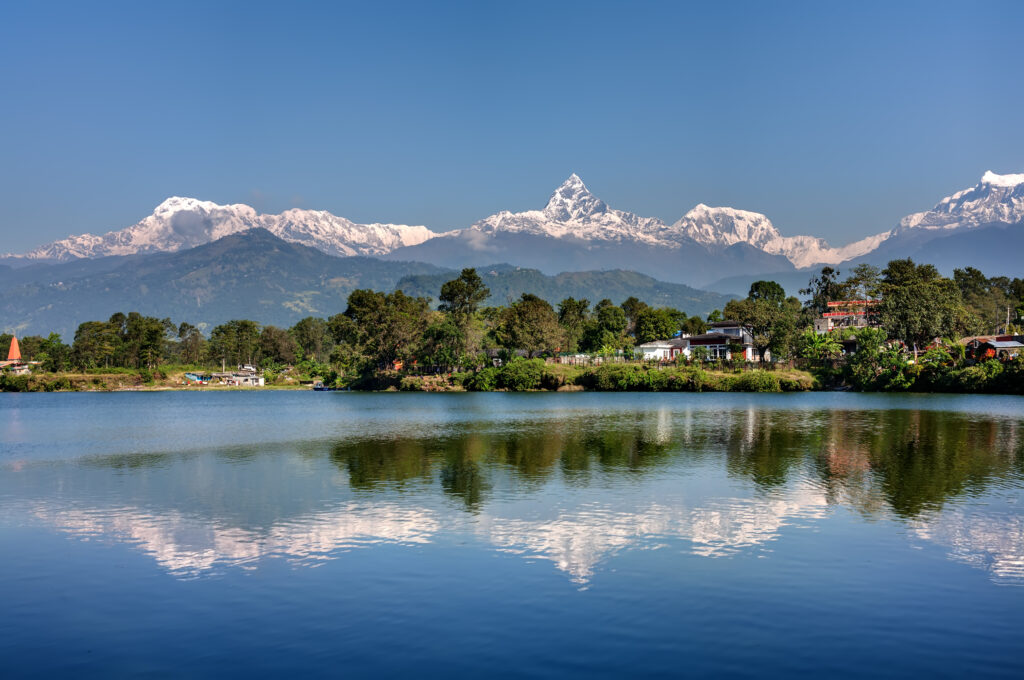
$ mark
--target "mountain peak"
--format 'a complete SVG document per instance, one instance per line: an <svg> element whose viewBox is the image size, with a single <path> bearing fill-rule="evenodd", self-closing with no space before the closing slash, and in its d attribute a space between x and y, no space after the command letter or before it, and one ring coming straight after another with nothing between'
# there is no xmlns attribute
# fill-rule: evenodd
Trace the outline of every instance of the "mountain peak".
<svg viewBox="0 0 1024 680"><path fill-rule="evenodd" d="M1003 175L997 174L991 171L986 171L981 179L981 183L999 187L1013 187L1024 184L1024 173L1018 174L1011 174Z"/></svg>
<svg viewBox="0 0 1024 680"><path fill-rule="evenodd" d="M187 210L193 210L200 208L210 209L220 207L224 207L210 201L204 201L195 198L178 196L171 196L166 199L157 206L154 210L154 214L161 214L177 212Z"/></svg>
<svg viewBox="0 0 1024 680"><path fill-rule="evenodd" d="M592 194L577 174L572 173L568 179L555 190L544 210L545 214L553 219L565 222L588 217L608 212L608 205Z"/></svg>

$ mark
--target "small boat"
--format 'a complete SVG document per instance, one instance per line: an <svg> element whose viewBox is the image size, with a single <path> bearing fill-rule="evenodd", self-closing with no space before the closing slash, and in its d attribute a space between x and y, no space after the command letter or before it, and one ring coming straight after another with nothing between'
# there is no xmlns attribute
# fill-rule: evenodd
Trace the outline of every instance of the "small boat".
<svg viewBox="0 0 1024 680"><path fill-rule="evenodd" d="M312 390L317 391L337 391L338 388L325 386L322 381L315 381Z"/></svg>

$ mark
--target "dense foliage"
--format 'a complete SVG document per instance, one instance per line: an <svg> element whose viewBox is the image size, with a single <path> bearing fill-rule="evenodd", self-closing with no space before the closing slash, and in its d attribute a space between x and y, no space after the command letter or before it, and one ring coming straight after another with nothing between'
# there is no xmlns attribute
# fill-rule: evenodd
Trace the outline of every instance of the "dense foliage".
<svg viewBox="0 0 1024 680"><path fill-rule="evenodd" d="M473 268L440 286L439 306L435 311L425 297L363 289L352 290L343 311L327 318L308 316L286 329L245 319L232 320L209 329L131 312L80 324L69 347L57 334L20 338L23 356L47 372L130 369L151 372L166 364L214 368L249 364L273 371L289 365L351 385L394 370L424 374L461 373L459 384L475 390L556 388L566 383L565 376L547 375L541 361L516 361L565 353L632 358L635 345L676 335L705 333L709 322L730 318L750 328L756 350L775 364L792 360L810 362L827 382L868 390L939 390L1020 392L1021 361L976 363L964 355L960 337L983 332L1019 333L1024 313L1024 280L986 277L973 267L955 271L953 279L943 277L934 267L907 260L894 260L883 270L869 265L855 266L844 280L838 270L827 266L810 280L803 303L769 280L753 283L746 298L732 300L703 319L670 307L654 308L632 296L619 306L604 298L593 305L586 298L567 297L555 307L537 295L525 294L503 306L483 307L491 292ZM694 348L691 365L654 371L637 364L600 366L574 382L595 389L702 389L707 385L702 348ZM810 327L832 301L876 299L879 327L816 333ZM788 390L778 377L759 372L714 389ZM0 346L6 347L10 335L0 337Z"/></svg>

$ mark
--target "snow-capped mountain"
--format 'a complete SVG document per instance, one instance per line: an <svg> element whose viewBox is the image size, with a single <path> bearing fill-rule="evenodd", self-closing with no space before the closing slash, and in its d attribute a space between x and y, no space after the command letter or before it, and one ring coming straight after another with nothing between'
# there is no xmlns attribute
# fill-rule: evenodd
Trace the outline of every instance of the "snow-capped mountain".
<svg viewBox="0 0 1024 680"><path fill-rule="evenodd" d="M832 247L824 239L810 236L783 237L764 214L723 207L715 208L699 204L674 224L671 228L681 235L706 245L726 247L738 243L746 243L768 253L783 255L797 267L804 267L816 264L835 264L871 251L889 236L890 232L874 235L839 248Z"/></svg>
<svg viewBox="0 0 1024 680"><path fill-rule="evenodd" d="M629 212L613 209L590 192L578 175L572 174L552 195L545 209L515 213L503 211L474 224L470 229L483 233L524 233L565 239L570 238L592 241L614 241L640 243L674 249L695 242L715 250L744 243L770 254L782 255L798 267L821 263L836 263L862 254L871 250L887 237L888 233L867 238L840 248L834 248L822 239L809 236L783 237L765 215L726 207L710 207L700 203L670 227L658 218L645 218Z"/></svg>
<svg viewBox="0 0 1024 680"><path fill-rule="evenodd" d="M561 238L607 241L632 241L654 243L658 240L654 234L665 225L656 218L645 218L629 212L613 209L590 192L575 172L553 193L544 209L515 213L503 211L472 224L470 229L486 233L501 232L524 233Z"/></svg>
<svg viewBox="0 0 1024 680"><path fill-rule="evenodd" d="M910 230L946 230L976 227L995 223L1010 224L1024 222L1024 174L1001 175L987 171L977 185L945 198L929 211L911 214L901 220L895 232L904 233Z"/></svg>
<svg viewBox="0 0 1024 680"><path fill-rule="evenodd" d="M171 197L159 205L152 214L133 226L101 236L86 234L57 241L27 253L25 258L62 260L178 250L195 247L233 233L261 227L288 241L309 245L334 256L384 255L433 241L436 247L427 250L439 255L446 247L462 247L471 252L489 252L492 260L500 259L512 239L556 239L560 247L600 247L606 250L619 244L687 254L682 260L719 253L742 244L764 255L785 257L796 268L838 263L868 255L887 244L878 254L901 248L908 238L919 243L964 228L1024 222L1024 174L1004 175L986 172L978 185L943 199L931 210L906 216L896 228L836 248L816 236L783 236L765 215L733 208L698 205L673 224L612 208L592 193L575 173L556 189L543 209L520 212L501 211L462 230L438 233L422 226L383 224L359 224L324 211L290 209L278 215L260 214L245 204L223 205L191 198ZM613 266L638 266L627 261ZM411 258L426 252L413 249Z"/></svg>
<svg viewBox="0 0 1024 680"><path fill-rule="evenodd" d="M100 236L89 234L74 236L51 243L26 253L25 258L65 261L71 259L183 250L207 243L235 233L261 227L285 240L311 246L329 254L342 256L383 254L400 247L418 244L437 235L426 227L388 224L358 224L325 211L292 209L278 215L257 213L252 207L242 204L223 205L191 198L171 197L159 205L151 215L132 226Z"/></svg>

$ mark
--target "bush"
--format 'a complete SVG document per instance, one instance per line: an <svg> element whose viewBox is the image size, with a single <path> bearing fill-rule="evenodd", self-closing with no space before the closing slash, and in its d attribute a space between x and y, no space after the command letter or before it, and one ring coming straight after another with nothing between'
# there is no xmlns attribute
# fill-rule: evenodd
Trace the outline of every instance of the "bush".
<svg viewBox="0 0 1024 680"><path fill-rule="evenodd" d="M11 392L25 392L30 391L29 376L17 376L6 374L0 374L0 391Z"/></svg>
<svg viewBox="0 0 1024 680"><path fill-rule="evenodd" d="M732 387L734 391L757 392L782 392L779 378L773 374L759 370L753 370L744 373L734 379Z"/></svg>
<svg viewBox="0 0 1024 680"><path fill-rule="evenodd" d="M423 391L423 378L419 376L405 376L400 379L398 389L401 391Z"/></svg>
<svg viewBox="0 0 1024 680"><path fill-rule="evenodd" d="M540 388L541 380L545 367L543 360L537 359L526 360L520 359L515 359L504 365L499 371L497 379L498 386L512 391L523 391Z"/></svg>
<svg viewBox="0 0 1024 680"><path fill-rule="evenodd" d="M497 387L498 369L494 367L487 367L477 372L464 383L467 389L474 391L494 391Z"/></svg>

